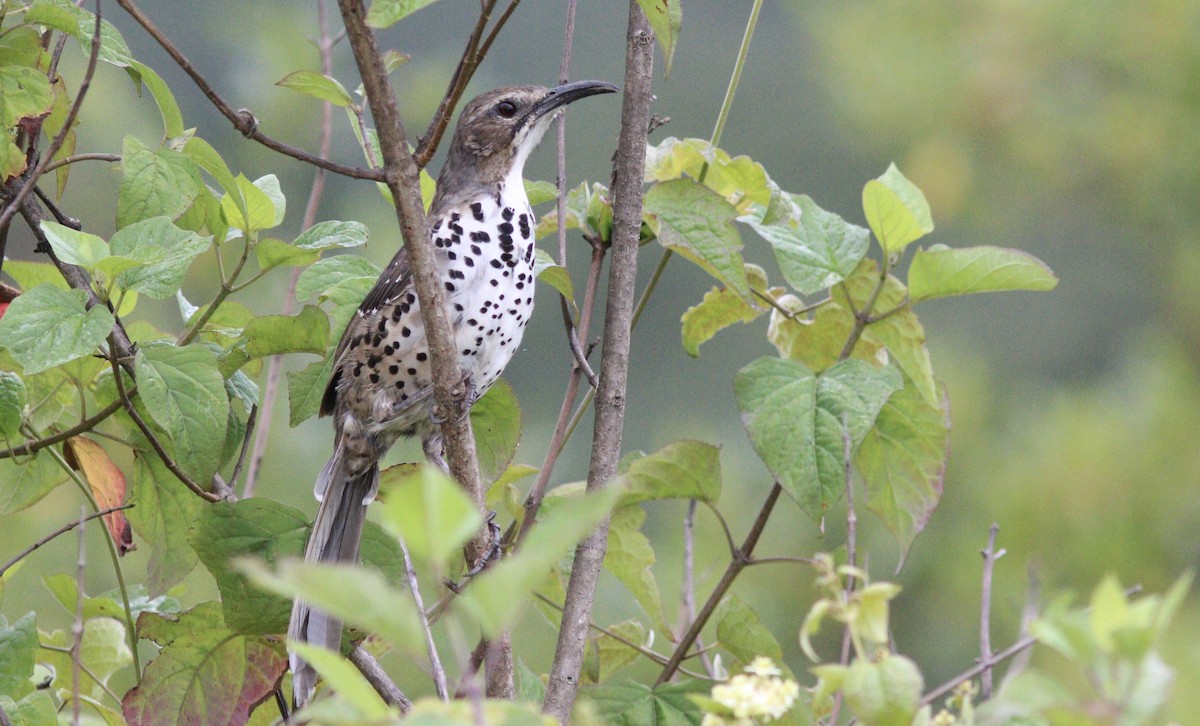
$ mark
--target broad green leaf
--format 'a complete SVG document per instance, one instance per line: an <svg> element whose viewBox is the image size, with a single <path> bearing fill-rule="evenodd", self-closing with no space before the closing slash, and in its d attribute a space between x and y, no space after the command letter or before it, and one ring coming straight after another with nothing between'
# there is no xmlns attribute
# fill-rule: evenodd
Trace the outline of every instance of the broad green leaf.
<svg viewBox="0 0 1200 726"><path fill-rule="evenodd" d="M360 222L350 221L346 222L330 220L318 223L313 225L295 240L294 246L301 249L317 250L335 247L354 247L366 244L368 237L368 228Z"/></svg>
<svg viewBox="0 0 1200 726"><path fill-rule="evenodd" d="M735 665L739 668L752 662L756 657L766 656L785 669L782 650L774 635L765 626L754 609L735 594L727 597L720 605L715 615L717 626L717 637L719 644L733 655Z"/></svg>
<svg viewBox="0 0 1200 726"><path fill-rule="evenodd" d="M541 180L533 181L526 179L524 180L524 187L531 206L536 206L543 203L556 200L558 196L557 187L550 182Z"/></svg>
<svg viewBox="0 0 1200 726"><path fill-rule="evenodd" d="M234 205L240 209L244 207L244 201L241 197L239 187L232 173L218 152L206 141L199 137L193 136L184 144L183 151L198 166L209 174L220 186L225 193L237 195Z"/></svg>
<svg viewBox="0 0 1200 726"><path fill-rule="evenodd" d="M34 17L26 17L28 21L46 25L70 34L77 39L84 56L90 56L92 41L95 31L95 15L85 8L77 7L68 0L35 0L30 10ZM134 63L131 52L117 28L107 20L102 20L100 31L100 47L97 59L119 67L128 68ZM74 18L73 25L67 18Z"/></svg>
<svg viewBox="0 0 1200 726"><path fill-rule="evenodd" d="M373 0L367 14L366 22L370 26L377 29L386 29L410 14L433 3L436 0Z"/></svg>
<svg viewBox="0 0 1200 726"><path fill-rule="evenodd" d="M300 70L289 74L275 84L293 90L340 107L349 107L353 102L351 96L337 80L315 71Z"/></svg>
<svg viewBox="0 0 1200 726"><path fill-rule="evenodd" d="M608 516L621 494L621 487L614 482L593 493L566 501L542 515L531 529L521 549L476 577L458 601L463 609L473 617L487 636L493 637L514 623L531 599L532 594L545 582L555 565Z"/></svg>
<svg viewBox="0 0 1200 726"><path fill-rule="evenodd" d="M203 502L170 472L153 452L135 457L129 500L135 506L125 512L133 528L146 541L150 555L147 584L152 594L160 594L183 579L197 564L197 556L187 539L187 531L204 506ZM223 415L219 422L223 427L226 419Z"/></svg>
<svg viewBox="0 0 1200 726"><path fill-rule="evenodd" d="M873 428L864 439L855 458L855 466L868 488L868 508L881 518L905 551L930 518L941 496L949 444L949 405L943 389L940 407L931 406L907 379L906 385L892 396L881 410Z"/></svg>
<svg viewBox="0 0 1200 726"><path fill-rule="evenodd" d="M657 184L650 188L645 195L645 211L656 219L658 240L666 247L682 255L700 266L721 282L748 300L752 297L741 253L742 243L737 231L731 223L737 217L737 210L717 193L689 179L678 179Z"/></svg>
<svg viewBox="0 0 1200 726"><path fill-rule="evenodd" d="M5 182L9 179L20 175L27 169L27 162L25 153L13 143L6 133L0 139L0 182Z"/></svg>
<svg viewBox="0 0 1200 726"><path fill-rule="evenodd" d="M900 373L890 368L879 369L859 360L843 361L818 376L800 362L761 357L738 372L735 381L735 392L746 430L756 451L785 491L814 519L822 517L825 510L845 492L844 467L845 434L850 437L852 452L871 427L881 407L901 385Z"/></svg>
<svg viewBox="0 0 1200 726"><path fill-rule="evenodd" d="M559 292L569 305L574 316L578 317L578 310L574 298L573 285L567 268L557 265L549 255L549 254L540 249L535 250L534 273L538 280L549 285Z"/></svg>
<svg viewBox="0 0 1200 726"><path fill-rule="evenodd" d="M174 455L181 468L200 484L207 485L220 463L221 444L224 440L229 406L221 374L211 352L206 348L194 345L181 348L170 346L147 346L138 350L135 363L139 396L153 420L166 432L174 445Z"/></svg>
<svg viewBox="0 0 1200 726"><path fill-rule="evenodd" d="M800 315L798 319L790 318L777 310L772 310L767 333L767 337L782 357L802 362L816 372L820 372L830 367L837 361L854 325L854 318L847 309L834 302L828 302L814 310L809 318ZM855 357L872 358L881 347L876 343L860 338L854 350ZM784 295L775 300L779 306L795 314L804 308L804 302L792 295Z"/></svg>
<svg viewBox="0 0 1200 726"><path fill-rule="evenodd" d="M934 227L929 206L922 192L897 169L892 163L884 174L866 184L863 191L863 208L869 225L885 252L891 254L902 251L908 244L933 231Z"/></svg>
<svg viewBox="0 0 1200 726"><path fill-rule="evenodd" d="M0 441L6 441L18 436L26 399L26 389L23 380L15 373L8 371L0 371Z"/></svg>
<svg viewBox="0 0 1200 726"><path fill-rule="evenodd" d="M27 376L94 353L112 331L114 320L110 312L102 305L97 305L88 310L85 306L86 297L83 291L62 289L55 286L42 284L20 295L11 303L0 321L0 346L7 348L14 360L21 365Z"/></svg>
<svg viewBox="0 0 1200 726"><path fill-rule="evenodd" d="M212 239L181 229L164 216L158 216L128 225L115 233L110 241L112 253L141 263L140 267L123 272L117 278L117 284L124 289L138 292L157 299L168 299L178 290L193 259L208 249Z"/></svg>
<svg viewBox="0 0 1200 726"><path fill-rule="evenodd" d="M302 352L325 354L329 333L329 321L325 313L316 306L307 305L295 316L276 315L256 317L247 322L236 344L220 361L220 370L223 375L230 375L251 360L279 354Z"/></svg>
<svg viewBox="0 0 1200 726"><path fill-rule="evenodd" d="M415 561L430 564L440 571L445 572L451 559L474 534L482 523L481 515L461 487L445 474L431 466L422 466L414 474L402 477L399 481L391 481L393 476L385 472L381 480L381 487L387 493L382 507L385 528L395 536L403 540Z"/></svg>
<svg viewBox="0 0 1200 726"><path fill-rule="evenodd" d="M120 229L132 223L157 216L165 216L173 220L183 214L203 190L198 166L188 155L168 149L152 150L133 136L126 136L122 150L123 177L118 192L116 227Z"/></svg>
<svg viewBox="0 0 1200 726"><path fill-rule="evenodd" d="M1059 279L1042 261L1023 251L988 246L954 249L941 245L935 245L926 250L917 250L908 272L908 286L913 301L956 295L1009 290L1026 290L1045 291L1055 288Z"/></svg>
<svg viewBox="0 0 1200 726"><path fill-rule="evenodd" d="M114 617L89 617L85 620L80 652L82 664L91 672L82 674L79 686L83 695L103 700L104 691L100 684L107 685L111 675L133 663L124 623ZM69 692L73 689L71 654L45 650L39 653L39 661L53 667L56 675L54 685ZM73 644L73 638L69 632L56 631L42 636L41 644L70 648Z"/></svg>
<svg viewBox="0 0 1200 726"><path fill-rule="evenodd" d="M254 248L255 254L262 272L280 266L293 266L302 267L310 265L317 261L320 255L319 250L301 249L280 240L272 238L266 238L260 240Z"/></svg>
<svg viewBox="0 0 1200 726"><path fill-rule="evenodd" d="M0 693L17 699L34 688L29 680L33 673L38 645L38 638L34 612L29 612L10 625L4 617L0 615Z"/></svg>
<svg viewBox="0 0 1200 726"><path fill-rule="evenodd" d="M806 195L795 195L792 200L802 212L798 220L788 218L773 224L762 222L767 207L759 206L739 218L770 243L781 272L789 284L802 295L811 295L831 287L851 275L865 254L869 243L869 231L849 223L836 214L822 210Z"/></svg>
<svg viewBox="0 0 1200 726"><path fill-rule="evenodd" d="M381 272L380 268L368 259L355 255L340 255L320 260L304 270L297 281L296 292L297 301L306 301L315 293L324 294L334 287L349 280L356 280L367 285L365 292L373 285Z"/></svg>
<svg viewBox="0 0 1200 726"><path fill-rule="evenodd" d="M253 185L264 193L271 202L274 214L271 226L279 226L284 221L286 210L286 200L282 192L279 180L275 174L269 174L254 180Z"/></svg>
<svg viewBox="0 0 1200 726"><path fill-rule="evenodd" d="M920 671L912 661L902 655L889 655L875 663L860 657L847 669L842 686L848 704L853 714L862 722L874 726L910 726L919 707L919 702L924 683Z"/></svg>
<svg viewBox="0 0 1200 726"><path fill-rule="evenodd" d="M295 558L283 559L273 571L257 560L243 557L234 564L255 586L289 599L299 598L349 624L378 635L416 655L425 654L424 639L413 599L408 593L391 586L378 570L360 565L307 563Z"/></svg>
<svg viewBox="0 0 1200 726"><path fill-rule="evenodd" d="M903 284L889 274L871 312L873 316L889 315L868 325L861 340L866 343L886 347L890 357L912 382L931 405L938 406L939 398L928 350L925 344L926 336L923 326L911 307L907 307L907 291ZM855 310L862 310L879 281L879 271L875 260L865 259L844 285L836 288L833 297L841 305L849 307L847 292Z"/></svg>
<svg viewBox="0 0 1200 726"><path fill-rule="evenodd" d="M658 628L669 631L662 605L660 592L652 568L656 560L654 551L648 538L640 530L647 514L639 505L621 506L614 511L610 524L608 544L604 560L604 567L621 581Z"/></svg>
<svg viewBox="0 0 1200 726"><path fill-rule="evenodd" d="M331 352L322 359L315 361L302 370L288 372L289 424L292 428L318 413L324 393L332 373L334 358Z"/></svg>
<svg viewBox="0 0 1200 726"><path fill-rule="evenodd" d="M36 118L48 112L53 104L54 96L53 90L45 72L35 68L15 65L2 65L0 69L0 123L6 128L11 128L24 118Z"/></svg>
<svg viewBox="0 0 1200 726"><path fill-rule="evenodd" d="M123 699L123 713L131 726L185 723L244 724L255 706L270 696L286 669L287 659L281 643L270 643L264 638L237 635L223 625L218 602L205 602L188 612L170 619L158 615L144 614L138 618L138 633L163 645L162 651L146 668L140 684L128 692Z"/></svg>
<svg viewBox="0 0 1200 726"><path fill-rule="evenodd" d="M42 691L34 691L18 701L13 701L8 695L0 695L0 705L13 726L55 726L59 723L55 705L49 693Z"/></svg>
<svg viewBox="0 0 1200 726"><path fill-rule="evenodd" d="M702 708L690 699L690 695L708 695L713 684L709 681L692 680L662 685L654 688L629 680L620 680L605 683L595 687L585 689L580 693L595 702L604 723L616 726L685 726L699 723L703 714Z"/></svg>
<svg viewBox="0 0 1200 726"><path fill-rule="evenodd" d="M177 614L180 610L180 604L175 598L163 595L152 598L148 595L145 586L139 583L129 585L127 591L130 602L130 610L135 618L143 612L150 612L164 614ZM85 618L109 617L123 621L126 614L123 604L118 602L121 596L119 591L112 591L105 594L94 596L83 595L83 614ZM65 612L73 616L76 612L78 600L78 588L74 575L60 574L42 576L43 584L63 607Z"/></svg>
<svg viewBox="0 0 1200 726"><path fill-rule="evenodd" d="M141 81L151 93L160 111L164 125L165 138L171 139L181 136L184 132L184 126L182 116L177 103L169 87L163 79L149 67L137 61L133 61L131 66L137 73Z"/></svg>
<svg viewBox="0 0 1200 726"><path fill-rule="evenodd" d="M336 691L340 699L345 701L357 711L356 717L363 719L364 723L386 719L392 712L390 708L356 667L336 652L304 642L289 642L289 646L316 670L323 681Z"/></svg>
<svg viewBox="0 0 1200 726"><path fill-rule="evenodd" d="M598 657L598 677L594 680L601 683L609 681L614 673L637 660L642 655L639 651L618 639L605 634L601 634L594 640ZM640 645L646 640L646 632L644 626L638 621L629 619L605 629L629 642Z"/></svg>
<svg viewBox="0 0 1200 726"><path fill-rule="evenodd" d="M682 0L637 0L641 7L662 49L665 75L669 76L676 45L680 33L682 17Z"/></svg>
<svg viewBox="0 0 1200 726"><path fill-rule="evenodd" d="M246 233L268 229L277 225L276 218L282 218L282 210L277 210L274 202L269 194L258 186L257 182L251 182L243 175L239 174L235 179L239 195L245 204L245 215L237 202L238 200L228 192L221 198L221 208L223 216L230 226ZM276 191L279 186L276 180Z"/></svg>
<svg viewBox="0 0 1200 726"><path fill-rule="evenodd" d="M762 314L763 309L756 305L752 305L738 295L723 287L714 287L706 294L701 302L685 311L681 319L682 327L682 342L685 352L694 357L699 357L699 346L713 337L717 332L738 322L750 322ZM745 268L751 288L755 290L765 291L767 281L765 272L758 265L747 264Z"/></svg>
<svg viewBox="0 0 1200 726"><path fill-rule="evenodd" d="M90 270L94 270L97 262L110 255L109 245L100 237L86 233L49 221L43 221L40 226L56 255L63 262L84 267Z"/></svg>
<svg viewBox="0 0 1200 726"><path fill-rule="evenodd" d="M719 457L719 447L707 443L691 440L681 440L667 445L653 453L636 459L618 479L625 492L622 501L622 505L662 499L694 499L714 503L719 499L721 487L721 475Z"/></svg>
<svg viewBox="0 0 1200 726"><path fill-rule="evenodd" d="M516 395L511 386L500 378L471 408L470 415L475 437L480 470L484 482L490 484L504 473L514 456L521 436L522 415Z"/></svg>
<svg viewBox="0 0 1200 726"><path fill-rule="evenodd" d="M48 284L67 291L70 287L56 267L52 263L7 259L3 263L3 272L14 280L21 289L28 290L42 284Z"/></svg>

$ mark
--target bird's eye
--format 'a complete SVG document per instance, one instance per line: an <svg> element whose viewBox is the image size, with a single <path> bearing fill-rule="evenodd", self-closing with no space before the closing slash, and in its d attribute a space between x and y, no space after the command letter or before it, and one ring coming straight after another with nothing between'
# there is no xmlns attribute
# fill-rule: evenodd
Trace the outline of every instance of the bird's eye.
<svg viewBox="0 0 1200 726"><path fill-rule="evenodd" d="M496 111L502 118L513 118L517 112L517 108L516 104L508 100L503 100L496 107Z"/></svg>

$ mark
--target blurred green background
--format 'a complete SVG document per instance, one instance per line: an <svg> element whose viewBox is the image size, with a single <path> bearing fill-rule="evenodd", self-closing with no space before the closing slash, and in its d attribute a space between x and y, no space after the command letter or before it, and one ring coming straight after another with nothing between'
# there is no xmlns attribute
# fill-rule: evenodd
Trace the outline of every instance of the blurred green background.
<svg viewBox="0 0 1200 726"><path fill-rule="evenodd" d="M978 0L767 2L721 146L762 162L779 185L861 224L860 187L895 161L929 196L937 228L927 243L1012 246L1037 254L1062 277L1057 291L946 300L920 306L938 374L948 384L953 410L952 452L941 506L895 579L905 586L894 615L896 645L921 665L931 686L970 666L977 653L980 557L990 523L997 522L1007 555L997 564L993 640L1000 647L1014 640L1030 568L1036 571L1044 599L1067 588L1086 595L1104 572L1157 592L1200 560L1200 248L1195 231L1200 218L1200 1ZM712 285L705 273L674 259L635 336L624 449L650 451L682 437L721 443L725 485L721 504L739 540L771 484L741 430L730 382L737 368L773 350L765 340L765 321L724 331L691 360L679 344L679 316ZM251 108L267 134L314 149L321 113L313 100L272 85L292 70L317 68L314 3L146 0L142 6L235 108ZM709 137L751 3L689 0L672 76L656 78L656 113L671 121L654 135ZM445 0L383 33L384 44L413 56L393 77L411 137L421 133L447 81L478 3ZM191 125L249 177L278 174L290 206L282 236L296 235L313 172L241 138L131 21L104 4L137 56L166 77ZM517 461L539 466L559 406L569 361L552 291L545 285L521 352L506 375L522 400L526 429ZM566 6L561 0L524 0L472 84L469 95L500 84L556 81ZM311 482L330 451L330 429L323 419L289 430L281 396L259 492L312 512ZM162 129L152 99L137 97L123 71L102 66L84 111L79 150L117 152L126 133L154 142ZM779 565L748 570L739 591L773 627L794 669L805 670L794 636L813 594L808 570ZM624 53L625 2L580 2L572 75L621 82ZM569 183L607 180L620 107L614 98L589 101L568 116ZM366 255L382 266L393 253L397 237L393 213L370 184L331 178L317 219L358 219L373 231ZM42 627L66 625L38 578L71 569L74 543L66 537L32 556L6 591L3 610L10 618L36 606ZM1199 710L1200 640L1200 609L1191 597L1163 648L1179 673L1171 716L1186 723ZM93 162L76 167L62 205L93 233L110 234L119 171ZM778 508L759 553L805 555L843 543L843 510L831 511L824 535L790 503ZM0 561L75 514L76 494L64 487L28 512L5 521ZM682 504L652 505L646 527L659 554L656 572L667 602L679 591ZM697 579L702 600L727 562L719 529L700 514ZM891 578L901 554L881 525L863 515L862 537L874 578ZM534 615L518 635L518 648L538 671L547 668L554 634ZM595 619L608 624L639 614L614 579L605 579ZM590 432L582 426L556 469L555 484L584 478ZM279 311L287 274L279 272L242 301L262 313ZM194 302L212 295L215 283L209 259L198 263L184 289ZM344 117L335 109L334 158L355 163L360 159ZM200 568L185 581L185 605L213 596L212 579ZM175 307L146 300L140 310L166 328L179 326ZM525 169L528 178L554 180L549 143ZM93 593L113 586L97 547L87 579ZM743 229L747 257L775 271L765 244ZM344 43L338 47L335 74L351 89L358 81ZM30 235L14 229L9 255L31 257ZM640 260L643 281L661 252L648 245ZM125 559L133 580L141 579L144 551ZM82 59L68 53L67 78L78 79ZM398 460L420 456L414 445L392 454ZM837 647L830 636L818 649L833 658ZM1058 657L1039 653L1038 662L1054 669ZM575 262L585 262L584 245L574 240Z"/></svg>

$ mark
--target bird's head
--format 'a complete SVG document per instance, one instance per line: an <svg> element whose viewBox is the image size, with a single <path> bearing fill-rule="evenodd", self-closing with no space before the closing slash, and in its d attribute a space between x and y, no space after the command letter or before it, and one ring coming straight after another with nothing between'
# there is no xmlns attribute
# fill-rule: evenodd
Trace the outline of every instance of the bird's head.
<svg viewBox="0 0 1200 726"><path fill-rule="evenodd" d="M526 159L542 138L556 112L568 104L587 96L618 91L617 87L602 81L579 81L552 88L536 86L516 86L499 88L483 93L466 104L461 113L445 165L438 180L439 192L451 193L462 187L480 185L494 189L512 174L520 175Z"/></svg>

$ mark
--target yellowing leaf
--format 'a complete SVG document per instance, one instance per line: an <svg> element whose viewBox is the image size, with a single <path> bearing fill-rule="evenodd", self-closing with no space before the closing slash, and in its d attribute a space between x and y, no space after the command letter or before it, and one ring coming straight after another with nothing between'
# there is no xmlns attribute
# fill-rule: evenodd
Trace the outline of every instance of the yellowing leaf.
<svg viewBox="0 0 1200 726"><path fill-rule="evenodd" d="M65 449L67 461L74 468L81 471L100 509L109 509L123 504L126 496L126 480L124 474L112 461L105 450L96 442L81 435L67 440ZM123 512L117 511L104 516L103 520L116 544L119 554L124 554L134 548L130 526Z"/></svg>

